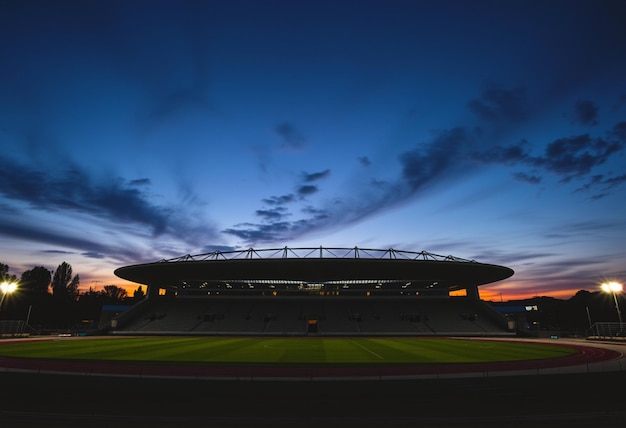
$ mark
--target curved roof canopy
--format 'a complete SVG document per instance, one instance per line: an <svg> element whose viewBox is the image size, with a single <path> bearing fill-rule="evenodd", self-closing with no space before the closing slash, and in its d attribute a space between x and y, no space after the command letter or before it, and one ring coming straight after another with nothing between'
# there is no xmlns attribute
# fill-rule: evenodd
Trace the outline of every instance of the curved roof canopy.
<svg viewBox="0 0 626 428"><path fill-rule="evenodd" d="M386 282L409 281L423 281L453 290L500 281L513 275L514 271L507 267L482 263L450 256L443 256L425 252L352 248L293 248L257 249L224 252L218 251L196 255L189 255L157 262L120 267L113 272L121 278L142 284L160 286L176 286L188 281L265 281L269 280L314 283L349 281L382 281Z"/></svg>

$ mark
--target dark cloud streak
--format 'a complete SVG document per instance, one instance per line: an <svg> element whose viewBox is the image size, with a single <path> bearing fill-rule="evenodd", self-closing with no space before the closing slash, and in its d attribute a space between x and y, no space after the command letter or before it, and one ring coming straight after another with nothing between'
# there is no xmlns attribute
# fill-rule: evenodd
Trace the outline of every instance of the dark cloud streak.
<svg viewBox="0 0 626 428"><path fill-rule="evenodd" d="M491 84L483 91L480 98L472 100L468 104L468 108L482 120L486 122L505 122L503 123L519 122L527 119L529 115L529 108L526 93L526 89L522 87L518 87L514 89L504 89Z"/></svg>
<svg viewBox="0 0 626 428"><path fill-rule="evenodd" d="M473 143L475 137L466 129L461 127L440 132L431 143L423 145L404 153L400 157L400 162L402 169L402 177L409 185L413 193L444 176L453 174L460 165L459 161L465 158L464 150Z"/></svg>
<svg viewBox="0 0 626 428"><path fill-rule="evenodd" d="M106 246L83 237L77 237L64 233L58 233L46 228L37 226L32 224L24 225L16 221L3 220L0 224L0 233L4 236L32 242L37 242L43 245L82 249L81 250L92 253L108 253L110 249ZM49 251L66 253L65 250L46 250Z"/></svg>
<svg viewBox="0 0 626 428"><path fill-rule="evenodd" d="M364 167L369 167L371 164L371 160L366 156L361 156L356 160Z"/></svg>
<svg viewBox="0 0 626 428"><path fill-rule="evenodd" d="M262 202L268 205L282 205L290 203L295 201L296 199L295 195L291 194L286 194L288 195L277 196L273 196L269 198L263 199Z"/></svg>
<svg viewBox="0 0 626 428"><path fill-rule="evenodd" d="M547 145L544 158L533 158L530 162L539 167L543 167L547 170L555 173L559 175L572 176L581 176L589 173L593 167L603 164L614 153L622 149L623 145L618 142L611 142L601 139L596 139L592 138L587 134L577 136L558 139Z"/></svg>
<svg viewBox="0 0 626 428"><path fill-rule="evenodd" d="M306 183L317 181L321 179L326 178L330 175L330 171L331 170L327 169L326 170L314 173L303 173L303 181Z"/></svg>
<svg viewBox="0 0 626 428"><path fill-rule="evenodd" d="M622 150L625 145L622 134L622 126L620 122L609 134L609 138L599 138L584 134L556 139L546 145L542 156L536 156L531 153L529 143L524 140L515 145L503 146L498 145L482 151L474 151L471 156L474 160L490 164L525 165L542 172L555 174L560 177L562 182L568 182L576 178L583 178L589 175L595 168L607 163L610 158ZM526 182L537 183L542 180L537 174L521 173L516 173L517 178L534 177ZM614 184L619 184L620 180L616 180ZM590 180L589 187L594 183Z"/></svg>
<svg viewBox="0 0 626 428"><path fill-rule="evenodd" d="M485 165L496 165L512 167L528 167L529 171L517 171L511 174L515 180L534 185L542 183L546 174L557 175L562 183L584 179L596 168L607 163L616 153L622 151L626 134L626 123L620 122L603 138L584 134L556 139L542 146L544 151L540 156L533 153L538 143L522 139L516 144L505 145L494 143L495 139L488 131L502 129L502 125L517 123L528 119L532 111L529 107L525 89L521 87L510 90L491 86L484 91L479 98L471 101L467 107L483 121L491 125L489 129L464 127L456 127L436 132L431 141L419 144L398 156L401 174L395 182L370 181L383 184L330 201L318 209L302 210L306 217L289 222L282 216L274 223L240 225L222 231L251 243L284 241L316 231L337 228L356 222L409 200L433 187L474 172ZM304 183L298 186L295 194L301 197L319 192L319 188L305 183L328 176L329 169L318 173L303 174ZM598 176L588 181L579 191L602 186L607 190L626 181L623 176L610 177ZM597 119L597 111L593 103L586 102L577 106L580 120L589 124ZM290 194L262 200L269 205L279 205L296 202L296 198ZM369 165L370 161L361 160L362 165ZM284 131L293 131L287 126ZM266 220L271 217L262 214Z"/></svg>
<svg viewBox="0 0 626 428"><path fill-rule="evenodd" d="M300 197L304 197L309 196L318 192L318 187L314 185L302 185L297 188L297 193Z"/></svg>
<svg viewBox="0 0 626 428"><path fill-rule="evenodd" d="M275 128L275 132L277 136L281 139L281 143L280 148L286 150L301 150L306 143L306 139L304 136L296 126L296 125L290 122L284 122L279 124Z"/></svg>
<svg viewBox="0 0 626 428"><path fill-rule="evenodd" d="M111 180L101 183L95 183L93 178L84 170L78 166L69 164L62 169L46 171L34 170L28 165L20 164L8 158L0 157L0 161L5 167L0 170L0 193L7 198L26 202L38 209L51 212L67 210L91 214L95 216L121 222L133 222L151 227L155 236L166 232L172 210L153 205L147 201L147 195L136 189L129 187L121 180Z"/></svg>
<svg viewBox="0 0 626 428"><path fill-rule="evenodd" d="M597 118L598 116L598 109L593 102L588 100L576 102L575 109L575 122L580 123L584 125L593 126L598 124Z"/></svg>
<svg viewBox="0 0 626 428"><path fill-rule="evenodd" d="M21 164L12 159L0 156L0 161L5 167L0 170L0 195L7 199L26 203L40 211L60 213L69 212L86 214L95 218L103 219L119 225L133 224L150 229L154 237L168 233L193 242L197 239L203 239L215 236L215 232L208 226L196 226L174 208L156 205L150 202L150 193L137 189L137 185L146 186L150 183L148 179L140 179L127 182L120 178L96 179L94 175L76 165L67 162L64 168L42 170L30 165Z"/></svg>
<svg viewBox="0 0 626 428"><path fill-rule="evenodd" d="M257 217L260 217L270 222L281 221L288 215L286 207L276 207L269 210L257 210L255 213Z"/></svg>

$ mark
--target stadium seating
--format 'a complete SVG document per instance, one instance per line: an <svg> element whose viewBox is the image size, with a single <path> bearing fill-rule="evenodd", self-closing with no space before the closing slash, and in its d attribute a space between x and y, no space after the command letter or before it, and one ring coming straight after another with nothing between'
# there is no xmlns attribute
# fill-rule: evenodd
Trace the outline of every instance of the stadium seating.
<svg viewBox="0 0 626 428"><path fill-rule="evenodd" d="M294 296L281 297L267 296L176 297L160 296L148 299L119 318L111 332L118 334L256 334L293 335L307 334L307 324L314 321L318 334L337 335L475 335L479 336L508 334L504 318L480 300L462 297L378 297Z"/></svg>

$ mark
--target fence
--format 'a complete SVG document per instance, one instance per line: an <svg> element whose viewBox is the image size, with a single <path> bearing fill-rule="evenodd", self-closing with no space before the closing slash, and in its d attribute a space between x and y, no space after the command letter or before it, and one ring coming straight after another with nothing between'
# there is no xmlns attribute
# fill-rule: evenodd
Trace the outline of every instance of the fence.
<svg viewBox="0 0 626 428"><path fill-rule="evenodd" d="M626 323L614 322L598 322L591 326L587 332L587 337L592 337L602 339L615 339L626 340Z"/></svg>
<svg viewBox="0 0 626 428"><path fill-rule="evenodd" d="M26 323L21 320L2 320L0 323L0 337L9 336L19 336L23 334L26 328Z"/></svg>

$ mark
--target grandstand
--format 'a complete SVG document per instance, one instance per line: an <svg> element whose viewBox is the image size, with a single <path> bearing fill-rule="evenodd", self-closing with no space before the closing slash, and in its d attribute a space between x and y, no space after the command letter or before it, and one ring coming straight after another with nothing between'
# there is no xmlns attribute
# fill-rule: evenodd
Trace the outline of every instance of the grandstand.
<svg viewBox="0 0 626 428"><path fill-rule="evenodd" d="M135 306L111 319L107 328L115 334L294 335L316 334L331 335L510 335L512 330L505 317L480 300L477 286L511 277L514 271L505 267L424 252L351 248L285 248L273 249L215 252L120 268L115 271L116 276L148 286L146 298Z"/></svg>

